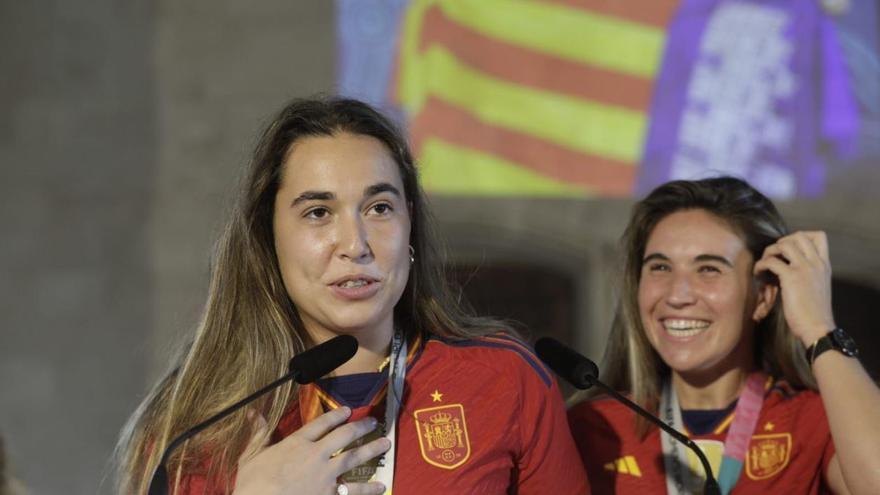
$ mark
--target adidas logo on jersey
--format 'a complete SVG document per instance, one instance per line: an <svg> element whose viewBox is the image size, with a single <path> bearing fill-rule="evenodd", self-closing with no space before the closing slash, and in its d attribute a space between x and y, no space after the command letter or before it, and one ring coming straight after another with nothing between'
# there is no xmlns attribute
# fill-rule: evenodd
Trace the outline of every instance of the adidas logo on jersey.
<svg viewBox="0 0 880 495"><path fill-rule="evenodd" d="M619 472L617 473L633 475L640 478L642 475L634 456L624 456L604 465L605 470Z"/></svg>

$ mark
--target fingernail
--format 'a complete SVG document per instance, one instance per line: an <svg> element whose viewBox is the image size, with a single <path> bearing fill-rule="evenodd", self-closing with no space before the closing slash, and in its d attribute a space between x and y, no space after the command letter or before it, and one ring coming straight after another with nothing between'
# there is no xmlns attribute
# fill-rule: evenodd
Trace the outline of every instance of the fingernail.
<svg viewBox="0 0 880 495"><path fill-rule="evenodd" d="M377 426L378 422L376 418L374 417L369 417L369 422L370 426L374 428Z"/></svg>
<svg viewBox="0 0 880 495"><path fill-rule="evenodd" d="M345 417L346 417L350 416L351 412L351 410L350 408L346 406L343 406L340 408Z"/></svg>

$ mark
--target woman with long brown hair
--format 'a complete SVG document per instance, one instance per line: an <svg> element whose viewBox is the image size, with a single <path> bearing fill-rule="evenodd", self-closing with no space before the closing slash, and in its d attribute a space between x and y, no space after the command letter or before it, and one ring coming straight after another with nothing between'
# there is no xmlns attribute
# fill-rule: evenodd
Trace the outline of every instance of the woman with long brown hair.
<svg viewBox="0 0 880 495"><path fill-rule="evenodd" d="M622 298L606 349L602 380L693 438L707 456L724 493L875 493L880 484L880 392L855 357L856 347L844 330L836 327L831 309L831 272L826 235L821 232L790 232L772 202L741 179L723 177L694 181L675 181L661 185L635 206L623 237L624 258ZM593 488L600 493L689 493L700 493L705 474L696 458L664 433L609 399L596 396L571 408L570 423Z"/></svg>
<svg viewBox="0 0 880 495"><path fill-rule="evenodd" d="M121 492L143 494L170 439L283 374L290 357L338 335L352 335L360 342L356 355L328 377L302 387L287 386L186 442L168 461L171 493L349 494L410 493L583 493L587 483L567 428L559 391L549 374L525 346L498 321L468 315L448 288L432 234L412 155L399 131L384 117L362 102L344 99L298 100L285 107L264 133L254 155L245 187L218 247L204 317L186 354L136 411L121 441ZM400 404L396 412L387 403Z"/></svg>

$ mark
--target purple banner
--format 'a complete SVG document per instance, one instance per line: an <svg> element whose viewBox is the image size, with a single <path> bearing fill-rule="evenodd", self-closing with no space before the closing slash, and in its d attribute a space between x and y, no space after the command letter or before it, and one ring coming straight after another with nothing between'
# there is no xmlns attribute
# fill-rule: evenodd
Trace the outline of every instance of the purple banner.
<svg viewBox="0 0 880 495"><path fill-rule="evenodd" d="M858 132L858 113L833 23L823 15L816 0L685 0L670 24L664 58L655 86L648 135L636 191L641 195L667 180L698 178L722 174L742 177L773 198L816 195L823 193L826 171L822 151L845 155L853 151Z"/></svg>

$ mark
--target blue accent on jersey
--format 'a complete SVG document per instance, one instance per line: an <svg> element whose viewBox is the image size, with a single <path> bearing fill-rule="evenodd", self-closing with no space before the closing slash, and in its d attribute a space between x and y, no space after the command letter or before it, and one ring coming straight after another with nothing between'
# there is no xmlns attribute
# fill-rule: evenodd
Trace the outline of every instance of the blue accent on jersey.
<svg viewBox="0 0 880 495"><path fill-rule="evenodd" d="M468 340L438 339L447 344L456 347L487 347L503 349L514 351L522 357L536 372L548 388L552 386L552 378L533 353L526 351L521 346L527 346L517 339L508 336L496 335L489 335L488 338L508 340L512 342L511 344L487 340Z"/></svg>
<svg viewBox="0 0 880 495"><path fill-rule="evenodd" d="M723 409L709 410L682 410L682 419L684 424L690 433L694 435L705 435L713 432L718 425L733 411L737 403L736 399L727 407Z"/></svg>
<svg viewBox="0 0 880 495"><path fill-rule="evenodd" d="M362 373L319 379L316 384L341 405L355 408L367 405L381 388L388 373L378 372Z"/></svg>

